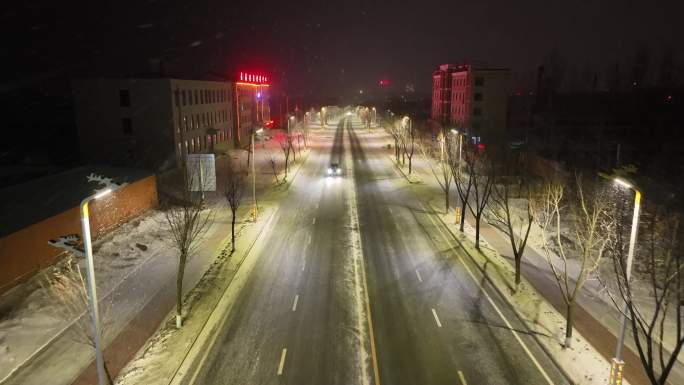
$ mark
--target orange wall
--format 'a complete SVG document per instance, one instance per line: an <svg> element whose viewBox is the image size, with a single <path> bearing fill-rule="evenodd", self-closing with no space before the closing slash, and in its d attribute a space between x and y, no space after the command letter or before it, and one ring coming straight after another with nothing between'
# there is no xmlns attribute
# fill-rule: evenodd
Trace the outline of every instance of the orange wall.
<svg viewBox="0 0 684 385"><path fill-rule="evenodd" d="M55 263L62 254L61 250L48 245L48 240L69 234L81 234L80 213L80 207L74 207L61 213L8 235L0 239L0 294L10 289L22 281L28 278L42 269ZM150 176L124 187L108 197L90 203L90 222L92 238L97 239L119 225L157 206L156 176Z"/></svg>

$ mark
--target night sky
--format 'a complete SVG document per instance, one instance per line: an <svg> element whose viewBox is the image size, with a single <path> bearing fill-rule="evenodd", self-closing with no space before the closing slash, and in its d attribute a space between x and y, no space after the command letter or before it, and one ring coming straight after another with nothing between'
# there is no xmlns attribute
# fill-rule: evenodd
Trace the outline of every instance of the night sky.
<svg viewBox="0 0 684 385"><path fill-rule="evenodd" d="M639 46L648 48L655 67L662 52L669 49L681 50L683 46L676 38L684 36L682 1L525 1L491 0L435 2L431 1L391 2L338 1L295 2L285 1L222 1L136 0L63 2L39 0L4 4L1 16L5 56L11 71L3 71L2 89L10 89L55 76L134 76L147 70L149 58L161 58L169 75L186 78L206 78L208 72L231 74L238 70L259 70L278 81L293 94L315 93L330 95L375 87L379 79L388 78L398 87L412 82L419 93L428 93L430 85L430 71L439 63L465 61L512 68L519 78L530 74L549 52L554 50L578 67L591 67L601 72L618 61L627 68Z"/></svg>

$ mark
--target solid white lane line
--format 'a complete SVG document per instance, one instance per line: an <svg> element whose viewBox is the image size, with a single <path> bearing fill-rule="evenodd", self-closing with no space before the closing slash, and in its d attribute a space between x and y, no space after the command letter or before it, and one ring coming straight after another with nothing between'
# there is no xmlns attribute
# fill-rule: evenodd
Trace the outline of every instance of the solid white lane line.
<svg viewBox="0 0 684 385"><path fill-rule="evenodd" d="M299 295L296 295L294 298L293 306L292 307L292 311L295 312L297 307Z"/></svg>
<svg viewBox="0 0 684 385"><path fill-rule="evenodd" d="M432 309L432 313L436 322L437 326L441 328L442 326L442 325L438 316L435 309L433 307Z"/></svg>
<svg viewBox="0 0 684 385"><path fill-rule="evenodd" d="M423 281L419 271L416 269L415 271L419 282L422 282Z"/></svg>
<svg viewBox="0 0 684 385"><path fill-rule="evenodd" d="M312 224L315 225L316 221L316 220L315 216L312 220Z"/></svg>
<svg viewBox="0 0 684 385"><path fill-rule="evenodd" d="M467 383L465 379L465 377L462 371L459 370L458 373L458 375L462 385L467 385Z"/></svg>
<svg viewBox="0 0 684 385"><path fill-rule="evenodd" d="M487 300L492 306L514 336L528 356L540 372L549 385L554 385L554 383L538 361L521 338L516 330L512 326L508 320L503 314L476 277L469 267L462 259L460 255L455 253L456 257L463 266L470 277L482 290L482 292ZM432 217L432 215L428 215L428 217L437 229L439 233L451 248L456 249L452 242L452 239L447 236L442 228ZM428 211L425 205L421 204L426 211Z"/></svg>
<svg viewBox="0 0 684 385"><path fill-rule="evenodd" d="M281 353L280 362L278 367L277 374L278 376L282 375L284 367L285 360L287 352L287 349L285 348L284 347Z"/></svg>

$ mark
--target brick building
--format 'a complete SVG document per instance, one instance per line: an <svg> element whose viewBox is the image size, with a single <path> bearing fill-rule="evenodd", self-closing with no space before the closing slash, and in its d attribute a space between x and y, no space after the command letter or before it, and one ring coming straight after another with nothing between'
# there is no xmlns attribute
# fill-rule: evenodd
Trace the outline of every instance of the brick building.
<svg viewBox="0 0 684 385"><path fill-rule="evenodd" d="M433 85L431 118L443 126L455 128L467 133L478 140L497 140L503 136L506 125L507 107L510 85L510 70L501 68L491 68L466 65L443 64L433 72Z"/></svg>

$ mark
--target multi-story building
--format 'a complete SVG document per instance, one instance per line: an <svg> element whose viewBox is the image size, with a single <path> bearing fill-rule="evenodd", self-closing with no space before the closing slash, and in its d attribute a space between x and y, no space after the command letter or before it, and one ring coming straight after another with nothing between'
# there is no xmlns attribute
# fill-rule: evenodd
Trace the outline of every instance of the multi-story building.
<svg viewBox="0 0 684 385"><path fill-rule="evenodd" d="M84 79L74 80L72 86L82 162L143 167L154 170L169 168L175 165L185 154L211 152L216 143L234 140L233 128L233 84L229 82L188 80L164 78L146 79Z"/></svg>
<svg viewBox="0 0 684 385"><path fill-rule="evenodd" d="M249 145L249 136L256 130L264 126L265 123L271 120L270 113L270 97L268 79L266 76L240 72L239 79L235 81L234 99L236 115L235 126L235 145L243 147Z"/></svg>
<svg viewBox="0 0 684 385"><path fill-rule="evenodd" d="M476 141L485 140L490 141L504 139L507 116L507 111L510 83L510 73L509 69L476 67L469 65L463 65L451 74L451 82L450 125L469 134Z"/></svg>
<svg viewBox="0 0 684 385"><path fill-rule="evenodd" d="M458 65L449 64L439 65L437 70L433 71L432 94L432 100L431 117L433 120L445 125L449 123L452 97L451 96L452 79L451 74L458 69Z"/></svg>

